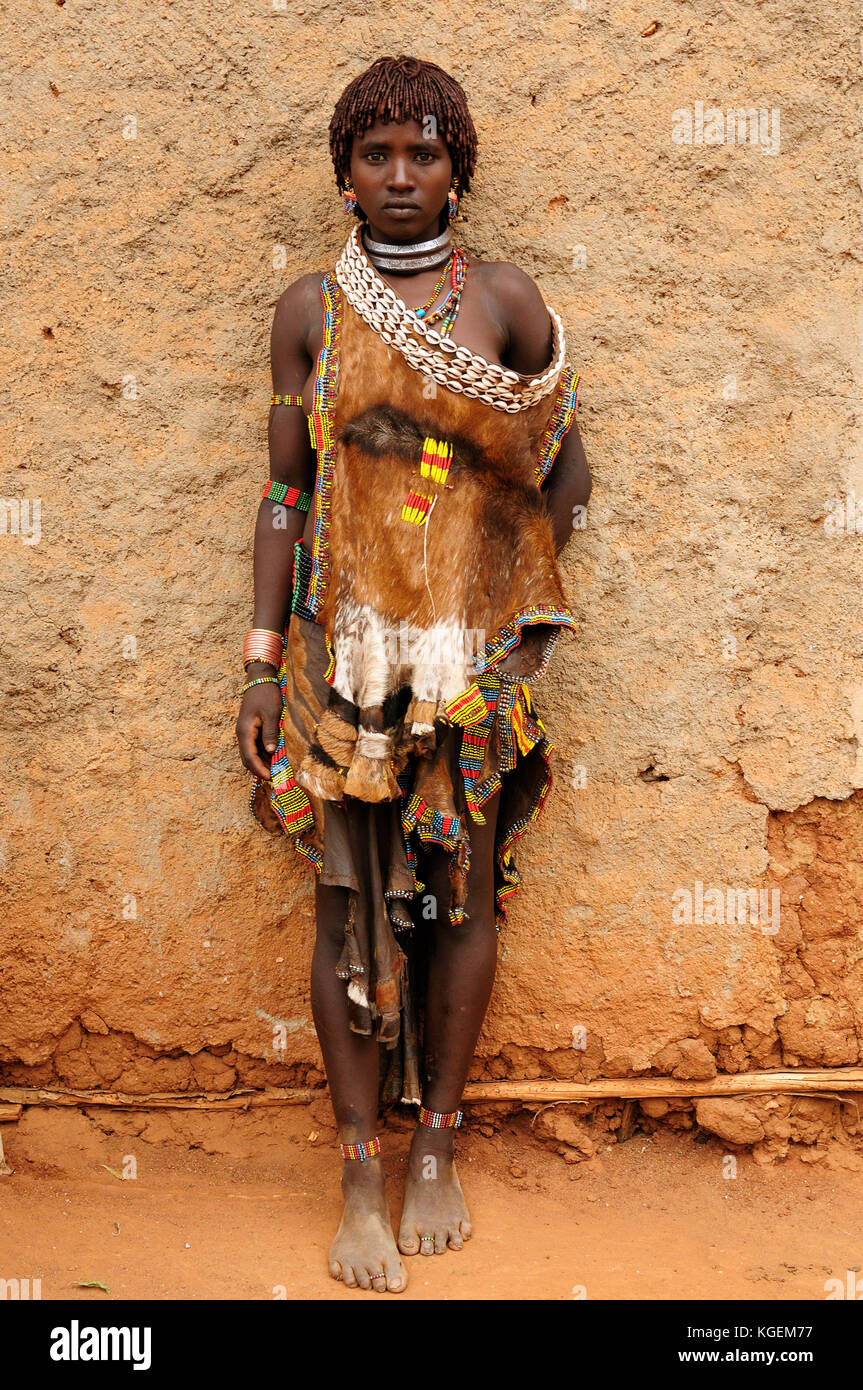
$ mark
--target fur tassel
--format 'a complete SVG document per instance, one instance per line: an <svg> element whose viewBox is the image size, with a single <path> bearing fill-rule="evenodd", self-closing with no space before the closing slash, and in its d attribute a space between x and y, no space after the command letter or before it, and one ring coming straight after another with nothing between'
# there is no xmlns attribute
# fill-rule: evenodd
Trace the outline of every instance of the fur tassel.
<svg viewBox="0 0 863 1390"><path fill-rule="evenodd" d="M350 766L344 785L345 794L367 802L379 802L396 799L400 794L393 772L390 758L370 758L363 754L355 753Z"/></svg>
<svg viewBox="0 0 863 1390"><path fill-rule="evenodd" d="M434 724L439 702L412 698L405 717L405 724L415 742L415 749L418 754L426 754L434 751L437 743Z"/></svg>
<svg viewBox="0 0 863 1390"><path fill-rule="evenodd" d="M320 762L310 749L305 755L296 774L296 782L306 790L324 800L342 802L346 789L345 776L334 768L328 767Z"/></svg>
<svg viewBox="0 0 863 1390"><path fill-rule="evenodd" d="M316 731L317 740L324 751L337 763L345 767L349 765L353 756L358 733L355 727L338 716L332 709L328 707L317 726Z"/></svg>

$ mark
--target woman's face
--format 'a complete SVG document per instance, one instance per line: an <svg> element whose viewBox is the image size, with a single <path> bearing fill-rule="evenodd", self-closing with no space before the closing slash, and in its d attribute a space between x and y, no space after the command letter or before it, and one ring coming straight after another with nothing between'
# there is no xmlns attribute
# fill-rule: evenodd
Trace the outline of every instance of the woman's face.
<svg viewBox="0 0 863 1390"><path fill-rule="evenodd" d="M446 203L452 176L452 161L443 139L412 119L403 123L376 123L361 136L354 137L351 161L351 179L358 203L367 216L372 236L377 239L400 242L424 239L438 234L440 215Z"/></svg>

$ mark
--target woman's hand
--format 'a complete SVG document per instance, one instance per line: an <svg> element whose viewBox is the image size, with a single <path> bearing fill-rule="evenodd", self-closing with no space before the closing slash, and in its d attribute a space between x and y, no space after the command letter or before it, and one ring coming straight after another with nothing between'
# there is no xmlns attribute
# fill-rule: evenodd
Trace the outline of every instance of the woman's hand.
<svg viewBox="0 0 863 1390"><path fill-rule="evenodd" d="M281 689L278 684L269 682L253 687L243 695L240 712L236 724L236 732L241 760L244 766L257 777L269 779L271 757L276 748L279 735L279 724L283 706Z"/></svg>

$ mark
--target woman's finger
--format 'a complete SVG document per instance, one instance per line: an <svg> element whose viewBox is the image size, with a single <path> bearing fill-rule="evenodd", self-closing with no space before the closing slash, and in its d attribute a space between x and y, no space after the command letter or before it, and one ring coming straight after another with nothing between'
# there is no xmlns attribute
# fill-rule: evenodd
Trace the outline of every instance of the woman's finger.
<svg viewBox="0 0 863 1390"><path fill-rule="evenodd" d="M257 738L261 725L261 716L256 714L252 716L245 716L241 715L237 722L236 731L241 759L245 767L257 776L267 780L270 776L270 769L268 763L264 762L259 753L257 745Z"/></svg>
<svg viewBox="0 0 863 1390"><path fill-rule="evenodd" d="M278 742L280 713L273 709L269 709L264 712L262 726L262 739L264 747L270 754L274 752Z"/></svg>

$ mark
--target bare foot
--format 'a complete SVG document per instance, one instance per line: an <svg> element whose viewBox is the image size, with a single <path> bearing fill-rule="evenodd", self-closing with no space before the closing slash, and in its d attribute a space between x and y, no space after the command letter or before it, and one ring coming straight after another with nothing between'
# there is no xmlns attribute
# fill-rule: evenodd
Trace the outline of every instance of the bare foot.
<svg viewBox="0 0 863 1390"><path fill-rule="evenodd" d="M399 1231L398 1247L404 1255L413 1255L419 1252L425 1255L444 1253L447 1249L460 1250L472 1232L468 1211L453 1160L453 1130L435 1130L418 1125L413 1137L406 1181L404 1206ZM431 1236L433 1240L423 1240L422 1236Z"/></svg>
<svg viewBox="0 0 863 1390"><path fill-rule="evenodd" d="M341 1280L349 1287L367 1290L401 1292L407 1286L407 1272L399 1256L393 1237L382 1166L379 1157L365 1161L349 1160L345 1162L342 1180L342 1189L345 1205L340 1226L329 1252L329 1272L334 1279ZM372 1276L382 1274L386 1277L373 1280Z"/></svg>

